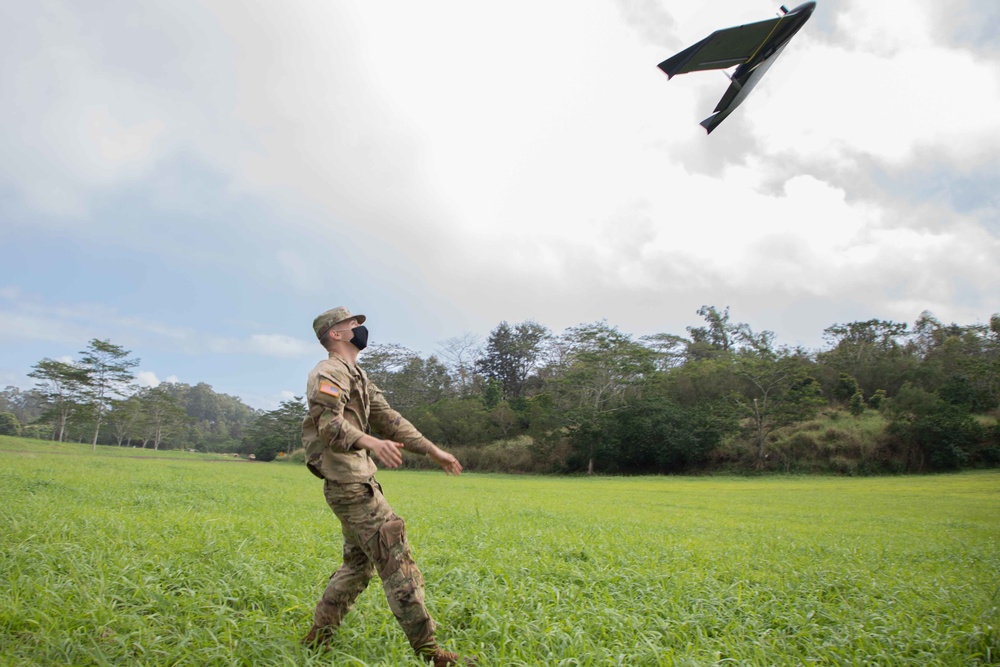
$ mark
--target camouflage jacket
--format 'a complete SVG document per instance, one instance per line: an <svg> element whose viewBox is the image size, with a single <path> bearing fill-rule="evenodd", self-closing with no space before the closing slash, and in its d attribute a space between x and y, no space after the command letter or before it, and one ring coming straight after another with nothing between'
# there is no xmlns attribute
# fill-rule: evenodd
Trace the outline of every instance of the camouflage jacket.
<svg viewBox="0 0 1000 667"><path fill-rule="evenodd" d="M318 477L338 482L352 482L365 481L375 474L377 467L368 451L354 445L374 427L379 437L403 443L407 451L426 455L432 445L414 426L389 406L380 389L370 380L361 368L334 354L330 354L329 358L318 363L309 375L307 385L308 414L303 422L303 444L308 468Z"/></svg>

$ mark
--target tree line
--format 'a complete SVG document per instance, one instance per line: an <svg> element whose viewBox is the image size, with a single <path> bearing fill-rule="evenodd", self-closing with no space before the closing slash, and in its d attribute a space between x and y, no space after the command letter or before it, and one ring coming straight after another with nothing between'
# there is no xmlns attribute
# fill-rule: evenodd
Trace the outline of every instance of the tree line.
<svg viewBox="0 0 1000 667"><path fill-rule="evenodd" d="M425 358L397 345L375 346L361 358L364 366L393 403L430 438L461 453L472 468L541 472L665 473L713 470L837 470L873 473L951 469L1000 463L1000 429L996 421L1000 400L1000 316L994 315L988 325L945 324L926 311L913 325L878 319L830 325L824 332L823 350L777 345L774 331L758 331L731 318L729 310L706 305L697 311L704 324L686 328L686 335L658 334L636 338L603 321L575 326L557 335L536 322L500 323L483 342L470 335L445 341L436 355Z"/></svg>
<svg viewBox="0 0 1000 667"><path fill-rule="evenodd" d="M130 351L107 340L92 339L76 360L65 361L45 358L35 364L28 376L35 380L34 388L27 391L9 385L0 392L0 433L60 441L89 442L94 449L98 444L159 449L166 447L219 452L238 452L247 450L245 435L260 413L243 403L239 398L216 392L207 384L162 383L155 387L138 387L134 372L140 362Z"/></svg>
<svg viewBox="0 0 1000 667"><path fill-rule="evenodd" d="M844 470L855 473L952 469L1000 463L1000 316L994 314L988 325L945 324L926 311L913 325L878 319L830 325L824 332L823 350L776 345L776 334L733 321L728 308L704 306L697 311L704 322L679 334L658 334L636 338L603 321L583 324L556 334L537 322L499 323L484 341L471 333L442 342L436 353L426 357L397 344L375 344L363 352L360 362L391 403L432 440L459 453L469 469L527 472L667 473L712 470ZM0 433L12 419L25 433L100 443L251 453L265 461L297 450L305 403L299 396L270 411L254 411L236 398L214 393L208 385L163 384L153 389L136 389L129 384L130 370L139 362L110 342L94 340L73 364L44 359L32 369L37 388L27 393L8 387L0 396ZM406 459L409 466L424 465L420 460Z"/></svg>

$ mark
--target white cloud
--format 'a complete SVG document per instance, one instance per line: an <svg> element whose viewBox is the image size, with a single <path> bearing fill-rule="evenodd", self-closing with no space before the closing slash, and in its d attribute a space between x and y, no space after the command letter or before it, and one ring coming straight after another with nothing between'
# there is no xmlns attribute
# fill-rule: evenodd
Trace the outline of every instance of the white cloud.
<svg viewBox="0 0 1000 667"><path fill-rule="evenodd" d="M136 373L135 383L139 386L144 387L155 388L161 384L161 382L157 377L155 373L151 371L140 371Z"/></svg>
<svg viewBox="0 0 1000 667"><path fill-rule="evenodd" d="M761 146L766 154L778 157L791 154L814 161L854 165L859 156L868 156L892 168L909 167L919 151L931 151L937 158L961 169L994 161L1000 145L1000 63L980 60L974 53L951 50L941 46L912 46L886 57L843 44L812 44L809 51L778 65L769 73L770 85L763 88L754 103L754 112L747 115L757 133L769 139Z"/></svg>
<svg viewBox="0 0 1000 667"><path fill-rule="evenodd" d="M56 323L48 318L20 313L5 309L0 311L0 340L12 341L25 340L40 340L63 341L73 340L76 336L72 336L56 327Z"/></svg>
<svg viewBox="0 0 1000 667"><path fill-rule="evenodd" d="M287 390L283 390L275 393L261 393L251 392L240 397L248 404L259 410L269 411L277 409L280 405L280 403L303 395L300 391L298 394Z"/></svg>
<svg viewBox="0 0 1000 667"><path fill-rule="evenodd" d="M246 343L246 348L249 353L265 356L284 358L291 358L308 355L315 356L316 352L316 344L307 342L284 335L276 334L263 335L257 334L251 336Z"/></svg>

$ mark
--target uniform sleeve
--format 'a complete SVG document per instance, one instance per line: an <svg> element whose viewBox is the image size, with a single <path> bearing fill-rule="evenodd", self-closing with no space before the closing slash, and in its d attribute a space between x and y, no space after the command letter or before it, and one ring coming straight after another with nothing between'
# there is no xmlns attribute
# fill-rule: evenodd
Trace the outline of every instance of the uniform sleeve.
<svg viewBox="0 0 1000 667"><path fill-rule="evenodd" d="M345 419L344 410L349 398L350 388L350 377L345 373L340 373L333 369L325 369L310 379L307 394L310 415L314 420L319 438L332 448L344 451L351 449L365 433Z"/></svg>
<svg viewBox="0 0 1000 667"><path fill-rule="evenodd" d="M371 423L382 437L403 443L408 451L420 454L426 454L431 451L433 444L418 431L411 423L390 407L381 390L369 381L370 419Z"/></svg>

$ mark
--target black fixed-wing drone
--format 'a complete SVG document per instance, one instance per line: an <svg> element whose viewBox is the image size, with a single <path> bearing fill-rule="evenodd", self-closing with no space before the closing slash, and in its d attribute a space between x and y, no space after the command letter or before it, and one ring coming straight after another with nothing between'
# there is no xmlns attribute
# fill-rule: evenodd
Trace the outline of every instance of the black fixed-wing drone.
<svg viewBox="0 0 1000 667"><path fill-rule="evenodd" d="M671 78L676 75L696 71L737 67L730 76L731 84L711 115L700 123L709 134L744 100L792 38L810 17L816 6L816 2L807 2L791 10L781 5L782 15L772 19L716 31L706 38L657 65Z"/></svg>

